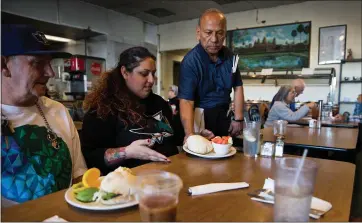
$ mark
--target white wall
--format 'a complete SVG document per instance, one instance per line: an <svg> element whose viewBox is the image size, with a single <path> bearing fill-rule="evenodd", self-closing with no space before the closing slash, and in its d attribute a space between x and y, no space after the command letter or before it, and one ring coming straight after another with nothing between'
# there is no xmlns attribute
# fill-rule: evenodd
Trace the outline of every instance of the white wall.
<svg viewBox="0 0 362 223"><path fill-rule="evenodd" d="M266 20L266 24L256 24L256 10L226 14L228 26L228 30L240 28L257 27L287 23L307 21L312 21L311 38L310 68L323 67L335 67L339 82L339 65L318 65L318 49L319 27L347 24L347 48L351 48L355 58L361 58L361 1L310 1L301 3L270 8L259 9L259 21ZM160 43L160 47L161 51L191 48L197 44L195 33L197 23L197 19L161 25L159 25ZM274 95L278 88L271 86L258 87L254 86L245 86L245 98L254 99L261 99L269 100ZM321 99L325 100L329 91L329 86L313 86L309 85L303 95L298 98L302 101L309 100L317 100ZM357 70L356 75L361 74L361 70ZM336 94L335 102L339 96Z"/></svg>
<svg viewBox="0 0 362 223"><path fill-rule="evenodd" d="M157 36L158 32L158 27L159 26L148 23L145 22L144 24L145 42L148 43L152 44L157 46L158 44L158 40Z"/></svg>

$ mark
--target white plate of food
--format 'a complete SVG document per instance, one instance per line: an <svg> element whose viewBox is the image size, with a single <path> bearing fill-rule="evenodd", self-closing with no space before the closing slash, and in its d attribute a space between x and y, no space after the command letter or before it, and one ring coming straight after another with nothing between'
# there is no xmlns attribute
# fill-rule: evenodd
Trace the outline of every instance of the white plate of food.
<svg viewBox="0 0 362 223"><path fill-rule="evenodd" d="M228 153L225 155L221 155L217 154L213 151L209 153L205 154L199 154L191 151L186 148L183 148L185 152L189 153L190 154L204 158L213 159L217 159L229 157L235 155L237 151L234 147L231 147L229 153Z"/></svg>
<svg viewBox="0 0 362 223"><path fill-rule="evenodd" d="M97 201L86 203L79 201L76 199L72 188L70 188L66 191L65 196L65 198L66 202L75 207L88 210L104 211L109 210L116 210L138 205L138 201L134 198L132 198L127 202L119 204L110 205L106 205Z"/></svg>
<svg viewBox="0 0 362 223"><path fill-rule="evenodd" d="M199 157L211 159L217 159L229 157L234 155L237 151L234 147L230 146L232 145L232 140L230 144L231 145L223 145L229 148L229 151L226 153L216 153L214 148L213 147L213 143L215 142L212 142L198 135L191 135L187 140L184 146L183 145L183 150L188 153Z"/></svg>
<svg viewBox="0 0 362 223"><path fill-rule="evenodd" d="M66 202L75 207L88 210L103 211L116 210L125 208L133 206L139 204L136 196L134 187L135 183L135 177L128 168L120 167L106 176L101 179L99 187L92 185L88 185L84 186L84 180L80 183L74 185L66 191L65 196ZM99 171L99 169L93 168L93 173Z"/></svg>

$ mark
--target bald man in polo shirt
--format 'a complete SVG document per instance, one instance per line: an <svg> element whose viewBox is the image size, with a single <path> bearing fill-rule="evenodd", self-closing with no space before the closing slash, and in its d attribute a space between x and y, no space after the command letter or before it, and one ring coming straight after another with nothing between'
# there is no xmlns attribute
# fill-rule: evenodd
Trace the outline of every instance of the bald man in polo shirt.
<svg viewBox="0 0 362 223"><path fill-rule="evenodd" d="M199 44L192 49L184 58L181 64L180 83L179 87L180 113L185 132L185 140L189 136L198 133L209 139L215 136L224 136L228 135L235 136L240 135L243 124L243 110L244 98L242 82L239 70L232 72L233 60L233 54L228 48L223 45L226 35L226 17L222 12L216 9L208 9L200 17L196 32ZM235 116L230 120L227 116L227 114L231 100L230 95L234 88Z"/></svg>

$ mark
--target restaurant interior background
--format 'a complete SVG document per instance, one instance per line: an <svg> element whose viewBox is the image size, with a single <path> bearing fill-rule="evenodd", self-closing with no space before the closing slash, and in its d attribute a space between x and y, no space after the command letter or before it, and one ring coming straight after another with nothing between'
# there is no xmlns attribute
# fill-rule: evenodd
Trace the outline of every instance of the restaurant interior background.
<svg viewBox="0 0 362 223"><path fill-rule="evenodd" d="M326 103L329 92L333 97L333 103L339 103L338 97L340 76L340 63L318 65L319 37L319 28L338 25L346 25L346 38L345 55L350 48L353 53L353 58L361 59L361 1L232 1L228 0L208 1L146 1L86 0L82 1L76 0L3 0L1 8L2 14L2 23L31 23L46 34L70 39L61 42L55 41L57 48L67 51L78 56L74 61L66 61L59 59L52 62L57 74L55 78L49 81L48 86L53 96L67 105L75 98L82 99L87 91L91 90L92 84L98 78L100 73L115 66L118 57L121 52L129 47L139 45L147 47L158 59L157 63L158 75L157 84L153 87L155 92L166 98L169 85L177 84L178 68L185 54L197 44L195 33L198 17L206 8L219 8L226 14L228 30L277 25L311 21L309 67L313 69L318 68L334 68L336 77L330 86L328 78L320 79L306 78L307 87L303 94L296 99L302 102L322 100ZM265 100L270 101L279 88L274 80L267 79L265 83L261 83L261 79L251 80L244 77L245 100ZM353 114L353 102L361 92L362 81L358 85L341 85L341 99L348 102L340 104L340 113L347 111ZM361 76L361 61L344 66L343 77ZM84 68L79 69L69 67L71 62L84 63ZM278 85L289 83L289 79L279 78Z"/></svg>
<svg viewBox="0 0 362 223"><path fill-rule="evenodd" d="M290 84L292 79L303 78L307 84L306 91L295 100L303 102L323 100L325 104L329 95L330 103L339 106L339 114L348 111L351 115L358 95L362 93L362 44L361 21L362 1L251 1L229 0L196 1L154 0L1 0L1 14L2 24L7 23L31 24L46 34L55 49L66 51L74 55L70 60L56 59L51 62L56 76L48 81L48 96L63 103L69 110L79 133L82 129L82 121L84 114L82 103L85 96L91 89L101 73L114 67L121 52L133 46L144 46L157 56L157 82L152 90L166 99L170 84L178 84L178 79L180 63L187 52L197 44L195 31L199 17L204 10L210 8L217 8L224 12L227 18L227 31L310 22L310 29L296 33L294 43L288 45L308 45L301 41L309 35L309 58L306 75L301 75L301 68L285 71L275 71L264 80L260 70L241 71L244 84L245 99L249 105L271 100L281 85ZM275 159L263 158L264 162L255 162L234 149L237 159L208 160L194 159L183 153L172 157L172 165L168 165L153 163L138 167L138 171L155 168L163 169L178 174L184 182L184 191L180 196L181 204L178 215L182 221L269 221L273 215L272 208L245 199L246 193L232 193L218 197L213 195L196 199L186 193L187 187L216 181L225 182L239 180L242 172L254 190L261 186L266 177L271 177L276 167ZM354 121L344 123L323 123L336 126L316 129L307 127L299 128L292 124L285 142L285 155L289 150L295 149L297 154L302 155L302 148L311 148L307 157L317 157L320 166L319 183L316 187L317 196L333 203L333 210L318 221L346 221L350 216L361 217L361 177L361 153L358 149L361 141L361 125ZM137 209L128 209L124 212L108 212L93 214L89 212L78 212L64 201L64 190L42 198L26 203L18 209L14 208L2 213L1 219L32 221L41 221L54 215L66 218L67 220L96 222L109 221L133 221L139 219ZM347 60L348 49L352 50L354 59L343 63L320 64L320 29L333 26L346 26L346 35L337 36L336 41L345 42L344 50L339 51ZM264 128L263 142L275 142L276 138L271 128ZM222 203L216 209L214 203ZM201 213L195 218L193 213ZM355 158L357 165L353 164Z"/></svg>

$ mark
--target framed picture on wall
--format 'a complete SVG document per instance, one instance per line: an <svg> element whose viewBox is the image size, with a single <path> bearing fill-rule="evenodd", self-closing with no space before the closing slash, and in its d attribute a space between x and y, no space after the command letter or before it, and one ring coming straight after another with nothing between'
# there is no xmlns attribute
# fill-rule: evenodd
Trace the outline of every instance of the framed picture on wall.
<svg viewBox="0 0 362 223"><path fill-rule="evenodd" d="M227 36L226 44L234 53L239 55L239 59L238 68L242 71L259 71L265 68L272 68L276 70L300 69L305 67L309 67L310 51L311 21L307 21L305 22L291 23L260 27L240 29L228 31Z"/></svg>
<svg viewBox="0 0 362 223"><path fill-rule="evenodd" d="M346 43L347 25L336 25L338 26L319 27L319 40L318 63L319 65L328 64L336 64L340 63L342 59L345 59L346 49Z"/></svg>

